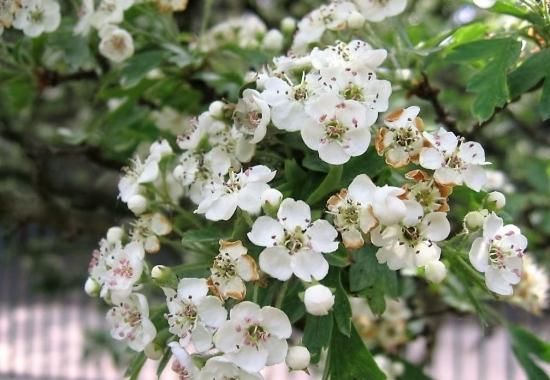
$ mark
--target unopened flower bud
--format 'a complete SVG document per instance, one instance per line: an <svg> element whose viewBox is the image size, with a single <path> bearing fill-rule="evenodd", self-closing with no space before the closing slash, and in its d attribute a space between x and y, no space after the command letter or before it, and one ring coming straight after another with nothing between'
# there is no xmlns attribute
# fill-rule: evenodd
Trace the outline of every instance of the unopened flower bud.
<svg viewBox="0 0 550 380"><path fill-rule="evenodd" d="M447 273L447 269L441 261L435 260L425 265L425 274L428 281L435 283L440 283L446 277Z"/></svg>
<svg viewBox="0 0 550 380"><path fill-rule="evenodd" d="M120 227L116 226L108 229L106 236L107 241L112 244L117 243L115 242L120 242L122 238L124 235L124 230Z"/></svg>
<svg viewBox="0 0 550 380"><path fill-rule="evenodd" d="M153 267L151 271L151 277L154 282L158 285L162 287L177 287L177 281L178 283L177 277L171 268L167 267L163 265L158 265Z"/></svg>
<svg viewBox="0 0 550 380"><path fill-rule="evenodd" d="M464 225L466 229L470 231L474 231L479 230L483 226L485 219L485 217L482 212L478 211L470 211L464 218Z"/></svg>
<svg viewBox="0 0 550 380"><path fill-rule="evenodd" d="M212 102L209 106L208 111L212 117L219 118L223 117L225 105L226 104L222 101L217 100L217 101Z"/></svg>
<svg viewBox="0 0 550 380"><path fill-rule="evenodd" d="M128 201L128 207L134 214L139 215L141 214L146 210L147 206L147 200L144 196L137 194L138 195L133 195Z"/></svg>
<svg viewBox="0 0 550 380"><path fill-rule="evenodd" d="M258 77L258 73L253 71L249 71L245 74L244 78L244 82L247 83L251 83L256 81Z"/></svg>
<svg viewBox="0 0 550 380"><path fill-rule="evenodd" d="M160 249L160 242L157 236L155 235L151 235L145 239L144 246L145 251L148 253L157 253Z"/></svg>
<svg viewBox="0 0 550 380"><path fill-rule="evenodd" d="M306 289L304 296L304 302L307 312L313 315L320 316L327 315L330 310L334 304L334 300L335 298L330 289L323 285L319 284L310 287Z"/></svg>
<svg viewBox="0 0 550 380"><path fill-rule="evenodd" d="M164 352L163 351L162 347L158 344L154 342L151 342L145 347L144 352L145 356L149 359L154 360L158 360L162 357Z"/></svg>
<svg viewBox="0 0 550 380"><path fill-rule="evenodd" d="M285 17L281 22L281 29L284 33L288 34L292 34L295 31L296 27L296 21L294 18L290 17Z"/></svg>
<svg viewBox="0 0 550 380"><path fill-rule="evenodd" d="M93 278L89 277L86 281L84 287L85 292L90 296L93 297L97 297L99 294L101 287L99 283L95 280Z"/></svg>
<svg viewBox="0 0 550 380"><path fill-rule="evenodd" d="M294 346L289 348L287 354L286 359L286 363L288 367L292 370L301 370L306 369L310 362L310 353L306 347L300 346Z"/></svg>
<svg viewBox="0 0 550 380"><path fill-rule="evenodd" d="M270 215L272 216L276 215L278 209L281 202L283 198L283 194L279 191L271 188L266 190L262 193L261 198L262 207L266 215Z"/></svg>
<svg viewBox="0 0 550 380"><path fill-rule="evenodd" d="M474 4L481 8L485 9L490 8L496 3L496 0L474 0Z"/></svg>
<svg viewBox="0 0 550 380"><path fill-rule="evenodd" d="M490 209L493 210L498 210L502 209L505 205L506 203L506 199L503 193L496 191L492 191L494 192L489 193L487 199L487 203Z"/></svg>
<svg viewBox="0 0 550 380"><path fill-rule="evenodd" d="M266 33L263 39L263 45L264 49L271 51L277 51L275 52L281 51L283 46L284 38L282 34L279 30L273 29Z"/></svg>
<svg viewBox="0 0 550 380"><path fill-rule="evenodd" d="M152 217L150 223L150 228L153 233L159 236L164 236L168 234L172 231L172 226L170 222L166 216L161 213L155 213Z"/></svg>
<svg viewBox="0 0 550 380"><path fill-rule="evenodd" d="M349 16L347 20L348 26L352 29L357 29L362 28L365 22L365 19L363 15L356 11L353 11Z"/></svg>

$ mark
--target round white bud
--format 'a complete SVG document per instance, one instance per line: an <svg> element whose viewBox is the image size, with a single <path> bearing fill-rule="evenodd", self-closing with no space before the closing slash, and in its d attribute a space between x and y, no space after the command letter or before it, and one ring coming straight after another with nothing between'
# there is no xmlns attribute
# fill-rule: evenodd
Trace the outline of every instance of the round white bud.
<svg viewBox="0 0 550 380"><path fill-rule="evenodd" d="M320 316L327 315L330 310L334 304L334 300L335 298L330 289L323 285L317 284L306 289L304 296L304 302L307 312L313 315Z"/></svg>
<svg viewBox="0 0 550 380"><path fill-rule="evenodd" d="M86 281L84 287L84 289L87 294L92 297L97 297L99 294L101 287L99 283L95 280L89 277Z"/></svg>
<svg viewBox="0 0 550 380"><path fill-rule="evenodd" d="M485 9L490 8L496 3L496 0L474 0L474 4L481 8Z"/></svg>
<svg viewBox="0 0 550 380"><path fill-rule="evenodd" d="M162 357L164 352L163 353L162 347L154 342L151 342L145 347L144 352L145 355L148 359L153 360L158 360Z"/></svg>
<svg viewBox="0 0 550 380"><path fill-rule="evenodd" d="M446 277L447 273L447 269L441 261L435 260L425 265L425 274L428 281L435 283L440 283Z"/></svg>
<svg viewBox="0 0 550 380"><path fill-rule="evenodd" d="M261 194L261 203L263 204L267 204L271 206L278 207L283 199L283 195L280 191L276 189L271 188L266 190Z"/></svg>
<svg viewBox="0 0 550 380"><path fill-rule="evenodd" d="M347 20L348 26L353 29L358 29L364 26L365 20L364 16L360 13L356 11L353 11L349 16Z"/></svg>
<svg viewBox="0 0 550 380"><path fill-rule="evenodd" d="M494 210L498 210L502 209L505 205L506 204L506 200L505 196L501 192L495 191L492 192L488 194L487 201L490 207Z"/></svg>
<svg viewBox="0 0 550 380"><path fill-rule="evenodd" d="M296 28L296 21L294 18L290 17L285 17L281 22L281 30L285 33L290 34L294 32Z"/></svg>
<svg viewBox="0 0 550 380"><path fill-rule="evenodd" d="M217 101L212 102L209 106L208 111L212 117L219 118L223 117L224 109L226 104L222 101L217 100Z"/></svg>
<svg viewBox="0 0 550 380"><path fill-rule="evenodd" d="M143 196L139 194L135 194L137 195L134 195L129 199L127 204L129 209L136 215L140 215L141 214L146 210L147 206L147 199Z"/></svg>
<svg viewBox="0 0 550 380"><path fill-rule="evenodd" d="M310 353L306 347L300 346L294 346L289 348L287 354L286 359L286 363L288 367L292 370L301 370L306 369L310 362Z"/></svg>
<svg viewBox="0 0 550 380"><path fill-rule="evenodd" d="M273 29L267 32L264 36L262 44L266 50L275 51L281 51L283 47L284 39L282 34L279 30Z"/></svg>
<svg viewBox="0 0 550 380"><path fill-rule="evenodd" d="M258 73L254 71L249 71L245 74L244 78L244 82L247 83L249 83L256 82L258 78Z"/></svg>
<svg viewBox="0 0 550 380"><path fill-rule="evenodd" d="M151 155L155 155L160 157L164 157L172 154L174 152L173 151L169 143L166 139L162 139L152 143L149 150Z"/></svg>
<svg viewBox="0 0 550 380"><path fill-rule="evenodd" d="M479 211L472 211L468 213L467 213L465 217L464 218L464 225L466 229L471 231L475 231L479 229L483 226L485 220L485 216Z"/></svg>
<svg viewBox="0 0 550 380"><path fill-rule="evenodd" d="M113 244L120 241L124 235L124 231L121 227L115 226L110 228L109 228L106 235L106 238L109 243Z"/></svg>

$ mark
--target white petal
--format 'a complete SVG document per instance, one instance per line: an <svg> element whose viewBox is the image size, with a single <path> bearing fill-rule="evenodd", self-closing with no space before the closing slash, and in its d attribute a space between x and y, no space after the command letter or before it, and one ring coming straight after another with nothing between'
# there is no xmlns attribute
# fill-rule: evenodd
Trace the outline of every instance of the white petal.
<svg viewBox="0 0 550 380"><path fill-rule="evenodd" d="M423 217L422 224L426 227L425 233L427 238L433 241L438 242L446 239L450 232L450 224L446 217L446 213L442 212L433 212Z"/></svg>
<svg viewBox="0 0 550 380"><path fill-rule="evenodd" d="M419 159L419 163L422 167L433 170L440 168L443 163L443 157L437 149L433 148L423 148L420 153Z"/></svg>
<svg viewBox="0 0 550 380"><path fill-rule="evenodd" d="M345 163L350 160L350 155L345 151L339 143L332 141L325 144L321 144L318 150L320 159L332 165L340 165Z"/></svg>
<svg viewBox="0 0 550 380"><path fill-rule="evenodd" d="M491 213L486 219L484 224L483 231L483 235L484 239L489 240L494 238L495 236L503 226L503 222L502 218L498 217L495 213Z"/></svg>
<svg viewBox="0 0 550 380"><path fill-rule="evenodd" d="M478 237L473 243L469 253L469 259L472 264L477 271L483 272L487 271L489 267L489 247L482 237Z"/></svg>
<svg viewBox="0 0 550 380"><path fill-rule="evenodd" d="M316 122L310 122L303 126L301 130L301 135L303 140L307 147L313 150L317 150L320 148L321 144L325 137L325 133L322 126Z"/></svg>
<svg viewBox="0 0 550 380"><path fill-rule="evenodd" d="M376 186L369 177L365 174L361 174L356 177L348 187L348 194L351 199L357 202L361 203L362 207L372 203Z"/></svg>
<svg viewBox="0 0 550 380"><path fill-rule="evenodd" d="M485 281L488 288L492 291L498 294L508 296L513 294L513 289L509 282L503 277L501 271L496 269L490 266L485 274Z"/></svg>
<svg viewBox="0 0 550 380"><path fill-rule="evenodd" d="M296 201L292 198L288 198L283 200L278 211L277 216L280 222L285 228L288 231L294 231L298 227L302 230L306 229L311 221L311 211L309 205L300 200Z"/></svg>
<svg viewBox="0 0 550 380"><path fill-rule="evenodd" d="M270 306L262 307L261 313L262 317L262 321L261 325L271 334L276 337L281 339L285 339L289 338L292 332L292 328L289 319L285 313L279 309Z"/></svg>
<svg viewBox="0 0 550 380"><path fill-rule="evenodd" d="M314 251L306 250L300 250L291 257L291 264L294 274L303 281L310 282L314 279L319 281L323 279L328 273L329 266L322 254Z"/></svg>
<svg viewBox="0 0 550 380"><path fill-rule="evenodd" d="M216 347L223 352L227 353L237 351L243 343L244 337L242 333L237 332L237 327L240 321L228 321L214 334L214 343Z"/></svg>
<svg viewBox="0 0 550 380"><path fill-rule="evenodd" d="M196 304L200 302L208 293L208 288L206 279L202 278L184 278L179 281L178 287L178 296L181 300L190 301Z"/></svg>
<svg viewBox="0 0 550 380"><path fill-rule="evenodd" d="M463 174L463 179L466 185L473 190L478 191L484 186L487 181L487 175L485 170L483 167L476 165L472 165L465 170Z"/></svg>
<svg viewBox="0 0 550 380"><path fill-rule="evenodd" d="M267 360L268 354L267 350L259 350L254 347L244 345L238 352L232 353L227 356L232 361L237 365L246 371L251 372L257 372L264 368L266 364Z"/></svg>
<svg viewBox="0 0 550 380"><path fill-rule="evenodd" d="M212 345L212 333L207 329L199 323L196 325L191 334L191 340L195 348L199 352L204 352L210 349Z"/></svg>
<svg viewBox="0 0 550 380"><path fill-rule="evenodd" d="M483 147L479 143L475 142L464 142L460 147L458 153L458 157L469 164L481 165L485 163L485 155Z"/></svg>
<svg viewBox="0 0 550 380"><path fill-rule="evenodd" d="M249 184L242 189L238 194L238 198L237 205L243 210L253 215L259 214L261 210L261 197L262 193L270 188L267 184L259 182L255 182Z"/></svg>
<svg viewBox="0 0 550 380"><path fill-rule="evenodd" d="M441 252L440 248L434 243L424 242L420 242L415 248L414 246L415 252L415 262L416 266L421 267L419 266L424 266L433 261L439 260Z"/></svg>
<svg viewBox="0 0 550 380"><path fill-rule="evenodd" d="M411 200L404 200L403 202L406 207L406 214L401 223L406 226L413 226L419 223L422 218L424 214L423 208L417 201Z"/></svg>
<svg viewBox="0 0 550 380"><path fill-rule="evenodd" d="M284 281L288 280L292 276L291 257L287 249L279 247L270 247L272 248L267 248L262 251L259 257L259 265L261 270L274 278Z"/></svg>
<svg viewBox="0 0 550 380"><path fill-rule="evenodd" d="M142 184L154 182L158 177L159 175L159 170L158 161L154 160L149 160L145 164L143 168L143 171L139 177L137 181L138 183Z"/></svg>
<svg viewBox="0 0 550 380"><path fill-rule="evenodd" d="M252 302L248 301L245 301L238 304L231 309L230 313L230 317L231 321L236 321L240 323L248 319L251 323L257 323L261 320L262 316L260 306Z"/></svg>
<svg viewBox="0 0 550 380"><path fill-rule="evenodd" d="M201 320L206 326L216 328L220 327L225 320L227 316L227 312L219 298L212 296L206 296L197 306L197 311L199 315Z"/></svg>
<svg viewBox="0 0 550 380"><path fill-rule="evenodd" d="M215 200L207 209L205 215L206 218L213 221L228 220L233 216L236 210L237 206L237 194L233 193L221 197ZM199 205L199 209L201 208Z"/></svg>
<svg viewBox="0 0 550 380"><path fill-rule="evenodd" d="M260 216L254 223L251 231L247 235L249 239L253 244L264 247L271 247L276 243L282 240L284 236L284 231L282 225L276 220L270 217L264 216Z"/></svg>
<svg viewBox="0 0 550 380"><path fill-rule="evenodd" d="M306 233L309 237L311 246L315 251L320 252L326 253L333 252L338 249L338 242L334 240L337 238L338 234L336 230L328 221L324 220L318 220L314 222L312 226L308 228Z"/></svg>
<svg viewBox="0 0 550 380"><path fill-rule="evenodd" d="M371 138L371 134L369 128L358 128L350 131L345 135L345 140L343 146L344 151L349 155L353 157L361 155L366 152L369 146Z"/></svg>
<svg viewBox="0 0 550 380"><path fill-rule="evenodd" d="M435 179L437 183L445 185L458 185L462 183L462 179L459 171L455 169L446 167L441 167L435 171L434 175L434 179Z"/></svg>
<svg viewBox="0 0 550 380"><path fill-rule="evenodd" d="M281 363L284 361L288 351L288 344L286 340L273 338L269 338L262 346L268 351L268 357L266 363L266 365L270 366L276 364Z"/></svg>

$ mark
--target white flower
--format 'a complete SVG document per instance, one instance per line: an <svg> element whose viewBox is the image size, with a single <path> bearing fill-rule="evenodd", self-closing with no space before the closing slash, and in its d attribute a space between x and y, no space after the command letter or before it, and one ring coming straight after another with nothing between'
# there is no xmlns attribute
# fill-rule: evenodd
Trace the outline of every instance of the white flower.
<svg viewBox="0 0 550 380"><path fill-rule="evenodd" d="M492 191L494 192L489 193L487 197L487 203L491 206L493 210L498 210L503 209L506 203L506 199L504 195L500 192L496 191Z"/></svg>
<svg viewBox="0 0 550 380"><path fill-rule="evenodd" d="M125 30L113 25L106 25L101 29L99 34L101 39L99 46L99 50L101 54L112 61L119 63L125 60L134 54L134 45L132 36Z"/></svg>
<svg viewBox="0 0 550 380"><path fill-rule="evenodd" d="M117 24L123 21L124 11L128 8L133 4L133 0L101 0L94 13L91 17L91 23L96 29L100 30L107 25L112 24Z"/></svg>
<svg viewBox="0 0 550 380"><path fill-rule="evenodd" d="M306 111L314 121L304 125L301 131L302 138L308 147L319 152L319 157L324 161L330 164L336 165L345 164L352 156L359 156L366 152L370 142L371 136L369 128L374 120L369 120L365 108L359 103L355 101L343 100L335 94L324 94L306 105Z"/></svg>
<svg viewBox="0 0 550 380"><path fill-rule="evenodd" d="M328 272L328 263L321 253L334 252L338 247L337 236L337 232L331 224L325 220L318 220L311 223L311 209L305 202L287 198L281 204L277 214L277 220L267 216L260 216L254 223L248 237L253 244L266 247L259 256L259 263L261 270L273 277L283 281L288 280L293 273L303 281L322 280Z"/></svg>
<svg viewBox="0 0 550 380"><path fill-rule="evenodd" d="M124 231L121 227L115 226L110 228L109 228L106 234L106 238L109 243L114 244L118 241L121 241L124 235Z"/></svg>
<svg viewBox="0 0 550 380"><path fill-rule="evenodd" d="M139 157L134 158L130 167L123 168L125 174L120 180L118 186L120 199L127 204L132 196L140 194L141 190L140 185L155 182L160 175L159 164L162 157L157 154L150 154L143 163Z"/></svg>
<svg viewBox="0 0 550 380"><path fill-rule="evenodd" d="M189 380L196 379L200 373L200 369L194 364L192 359L185 349L177 342L169 342L168 345L172 352L174 359L171 367L172 371L176 373L179 379L185 380Z"/></svg>
<svg viewBox="0 0 550 380"><path fill-rule="evenodd" d="M180 341L184 346L191 342L197 351L203 352L211 348L213 331L221 326L226 319L227 313L219 298L207 295L208 291L208 287L206 279L191 278L185 278L180 280L177 291L169 288L163 288L167 298L168 312L165 316L168 322L170 332L180 338Z"/></svg>
<svg viewBox="0 0 550 380"><path fill-rule="evenodd" d="M264 49L277 52L281 50L283 46L284 41L284 37L280 31L275 29L272 29L266 33L262 42Z"/></svg>
<svg viewBox="0 0 550 380"><path fill-rule="evenodd" d="M526 254L523 259L523 267L521 279L514 291L511 301L516 304L535 314L540 315L541 311L548 307L548 293L550 285L547 272L544 267L540 267L532 257Z"/></svg>
<svg viewBox="0 0 550 380"><path fill-rule="evenodd" d="M511 285L516 284L520 281L522 266L522 257L527 245L527 240L515 225L503 225L503 220L492 212L485 221L483 231L483 236L475 239L469 253L470 261L475 269L485 274L485 281L488 288L494 292L503 295L512 295L513 289Z"/></svg>
<svg viewBox="0 0 550 380"><path fill-rule="evenodd" d="M231 43L235 44L242 48L256 48L260 46L261 40L267 29L262 20L253 14L246 14L239 17L235 17L229 18L225 21L218 24L209 30L199 41L198 46L202 51L212 51L218 48Z"/></svg>
<svg viewBox="0 0 550 380"><path fill-rule="evenodd" d="M465 215L464 220L464 227L469 231L476 231L482 228L484 224L487 215L484 215L484 213L480 211L471 211Z"/></svg>
<svg viewBox="0 0 550 380"><path fill-rule="evenodd" d="M306 289L304 295L304 302L307 312L313 315L319 316L326 315L332 308L335 302L335 298L330 289L325 286L321 284L317 284Z"/></svg>
<svg viewBox="0 0 550 380"><path fill-rule="evenodd" d="M168 235L172 230L172 225L168 218L161 213L157 212L155 213L141 215L132 225L131 239L141 243L147 253L157 253L160 249L160 242L158 237Z"/></svg>
<svg viewBox="0 0 550 380"><path fill-rule="evenodd" d="M82 0L82 3L79 9L78 14L79 19L77 23L74 28L74 33L77 35L87 36L89 33L92 26L92 20L94 12L94 0Z"/></svg>
<svg viewBox="0 0 550 380"><path fill-rule="evenodd" d="M326 30L336 31L348 28L348 21L351 14L356 11L356 7L350 1L335 1L329 4L323 5L304 16L297 26L298 30L295 34L291 50L297 53L306 53L312 44L320 41Z"/></svg>
<svg viewBox="0 0 550 380"><path fill-rule="evenodd" d="M371 239L373 244L379 247L376 256L380 263L386 263L391 270L424 266L440 257L441 250L436 243L445 239L450 234L450 225L444 212L433 212L423 216L422 208L416 201L405 201L408 209L407 214L401 223L382 228L379 226L371 231Z"/></svg>
<svg viewBox="0 0 550 380"><path fill-rule="evenodd" d="M131 210L135 215L139 215L146 211L147 207L147 200L144 196L140 194L136 194L136 195L131 196L128 200L127 204L130 211Z"/></svg>
<svg viewBox="0 0 550 380"><path fill-rule="evenodd" d="M92 260L89 265L89 271L90 277L96 281L101 287L101 297L116 297L123 298L127 296L134 290L134 286L140 278L143 270L144 262L144 250L141 244L137 242L131 242L124 246L118 241L114 243L110 243L104 239L100 241L100 249L93 252Z"/></svg>
<svg viewBox="0 0 550 380"><path fill-rule="evenodd" d="M111 336L115 339L127 343L131 349L139 352L144 350L147 345L152 342L156 335L156 329L149 317L149 310L147 300L144 295L137 293L131 293L128 297L121 300L117 300L115 305L107 312L107 321L110 327Z"/></svg>
<svg viewBox="0 0 550 380"><path fill-rule="evenodd" d="M9 28L11 27L16 13L22 4L17 0L2 0L0 3L0 36L2 33L3 28Z"/></svg>
<svg viewBox="0 0 550 380"><path fill-rule="evenodd" d="M288 367L292 370L302 370L307 369L310 362L311 356L309 351L306 347L302 346L293 346L289 348L285 361Z"/></svg>
<svg viewBox="0 0 550 380"><path fill-rule="evenodd" d="M394 16L401 13L405 10L407 4L407 0L352 0L357 6L360 11L367 21L378 22L384 20L385 18Z"/></svg>
<svg viewBox="0 0 550 380"><path fill-rule="evenodd" d="M209 281L215 293L223 299L232 298L240 301L246 296L246 289L245 282L259 280L259 275L256 263L252 257L247 254L247 249L243 246L241 241L226 241L220 240L220 252L214 259Z"/></svg>
<svg viewBox="0 0 550 380"><path fill-rule="evenodd" d="M486 181L486 175L482 166L489 164L485 160L485 154L481 144L474 142L469 142L458 139L454 133L441 129L433 134L425 133L425 138L431 143L432 147L423 148L420 153L419 162L421 166L428 169L435 170L434 178L439 184L448 185L460 185L464 184L474 190L479 191Z"/></svg>
<svg viewBox="0 0 550 380"><path fill-rule="evenodd" d="M231 171L228 177L225 181L217 180L207 187L211 194L206 194L196 210L197 213L204 214L207 219L216 221L221 220L229 220L233 215L238 207L243 210L251 214L258 214L261 209L261 196L263 192L269 188L268 182L274 178L276 172L263 165L258 165L236 173Z"/></svg>
<svg viewBox="0 0 550 380"><path fill-rule="evenodd" d="M215 148L204 154L202 153L195 153L191 151L184 152L179 159L179 163L175 168L173 172L174 177L186 188L191 199L195 204L199 204L206 196L205 191L205 186L210 183L215 179L226 174L231 166L231 158L222 148Z"/></svg>
<svg viewBox="0 0 550 380"><path fill-rule="evenodd" d="M385 123L388 128L380 128L376 136L376 148L379 155L385 155L386 163L395 168L403 167L411 162L417 162L420 151L423 146L424 138L422 134L423 127L422 120L417 117L420 110L419 107L413 106L393 112L385 118Z"/></svg>
<svg viewBox="0 0 550 380"><path fill-rule="evenodd" d="M243 136L248 141L255 144L261 141L265 137L270 119L270 110L268 105L257 90L250 89L245 89L236 106L233 116L234 124L236 128Z"/></svg>
<svg viewBox="0 0 550 380"><path fill-rule="evenodd" d="M199 380L224 380L228 379L249 380L262 380L263 378L259 373L250 373L243 370L238 367L231 361L224 357L216 356L208 359L200 374L197 378Z"/></svg>
<svg viewBox="0 0 550 380"><path fill-rule="evenodd" d="M284 361L288 347L286 340L290 337L292 330L288 317L279 309L268 306L262 308L251 302L246 301L238 304L231 309L230 318L214 335L215 347L225 353L226 358L248 372L258 372L267 365L272 365Z"/></svg>
<svg viewBox="0 0 550 380"><path fill-rule="evenodd" d="M45 32L51 32L55 30L59 27L61 19L60 7L58 2L51 0L23 0L21 3L21 7L17 12L14 19L13 24L14 27L23 31L28 37L36 37Z"/></svg>
<svg viewBox="0 0 550 380"><path fill-rule="evenodd" d="M407 191L405 195L407 199L416 201L420 203L425 213L436 211L446 212L450 210L447 201L448 196L452 193L452 186L448 185L442 185L433 180L432 176L422 170L416 169L405 174L405 177L413 181L405 184L404 187Z"/></svg>

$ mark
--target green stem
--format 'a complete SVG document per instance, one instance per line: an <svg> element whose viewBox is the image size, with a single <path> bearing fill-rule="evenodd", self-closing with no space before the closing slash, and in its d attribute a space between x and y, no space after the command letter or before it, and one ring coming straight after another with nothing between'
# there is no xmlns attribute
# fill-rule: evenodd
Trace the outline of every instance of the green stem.
<svg viewBox="0 0 550 380"><path fill-rule="evenodd" d="M279 309L281 308L284 301L289 284L290 280L286 281L284 281L278 293L277 299L276 300L275 307Z"/></svg>

